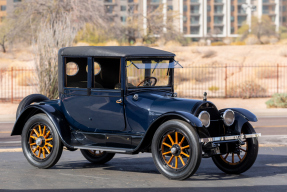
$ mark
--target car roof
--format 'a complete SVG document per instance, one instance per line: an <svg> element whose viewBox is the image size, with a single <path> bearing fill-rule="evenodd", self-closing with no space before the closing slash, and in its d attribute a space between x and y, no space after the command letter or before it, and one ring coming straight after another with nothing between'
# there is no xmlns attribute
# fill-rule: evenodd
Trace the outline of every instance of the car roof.
<svg viewBox="0 0 287 192"><path fill-rule="evenodd" d="M59 56L85 56L104 57L174 57L175 55L173 53L152 48L143 46L78 46L76 47L66 47L59 50Z"/></svg>

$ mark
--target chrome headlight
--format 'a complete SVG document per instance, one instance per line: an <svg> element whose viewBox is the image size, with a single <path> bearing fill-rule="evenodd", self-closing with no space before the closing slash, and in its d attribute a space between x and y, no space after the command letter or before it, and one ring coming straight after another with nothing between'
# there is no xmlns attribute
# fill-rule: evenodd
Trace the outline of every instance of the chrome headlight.
<svg viewBox="0 0 287 192"><path fill-rule="evenodd" d="M234 123L235 117L234 112L232 110L228 109L223 113L223 118L225 125L230 126Z"/></svg>
<svg viewBox="0 0 287 192"><path fill-rule="evenodd" d="M199 115L198 117L199 119L205 127L208 127L210 124L210 114L206 111L202 111Z"/></svg>

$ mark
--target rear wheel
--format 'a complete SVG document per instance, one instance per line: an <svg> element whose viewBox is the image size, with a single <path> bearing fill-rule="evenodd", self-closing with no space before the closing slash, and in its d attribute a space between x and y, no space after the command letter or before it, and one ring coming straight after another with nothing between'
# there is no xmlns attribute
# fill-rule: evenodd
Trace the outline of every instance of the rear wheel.
<svg viewBox="0 0 287 192"><path fill-rule="evenodd" d="M238 152L236 153L229 153L221 155L214 156L212 157L213 161L217 167L221 170L226 173L233 174L239 174L244 172L248 170L254 163L257 157L258 153L258 138L249 138L245 140L243 140L244 144L238 147ZM250 134L255 133L255 131L250 123L245 123L242 129L242 134Z"/></svg>
<svg viewBox="0 0 287 192"><path fill-rule="evenodd" d="M25 156L29 163L36 167L41 168L49 168L53 166L57 163L60 158L62 153L63 147L62 143L54 126L49 119L45 114L38 114L31 117L26 123L22 132L22 142L21 140L23 152Z"/></svg>
<svg viewBox="0 0 287 192"><path fill-rule="evenodd" d="M115 153L108 153L104 151L92 150L85 150L81 149L81 152L86 159L92 163L97 164L103 164L109 161L114 157Z"/></svg>
<svg viewBox="0 0 287 192"><path fill-rule="evenodd" d="M187 123L183 121L179 120L171 120L162 124L155 133L152 142L152 154L154 162L158 170L165 176L170 179L183 180L189 177L194 174L197 170L200 164L201 160L201 147L199 143L199 139L197 134L193 127Z"/></svg>

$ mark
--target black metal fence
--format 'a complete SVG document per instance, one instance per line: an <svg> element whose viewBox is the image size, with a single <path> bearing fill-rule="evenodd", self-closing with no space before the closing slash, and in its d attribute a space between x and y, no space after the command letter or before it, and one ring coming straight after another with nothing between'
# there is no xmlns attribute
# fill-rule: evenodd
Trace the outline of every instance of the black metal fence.
<svg viewBox="0 0 287 192"><path fill-rule="evenodd" d="M287 65L249 65L248 66L222 65L213 66L207 65L191 66L180 69L175 69L175 91L178 93L179 97L193 98L202 96L204 92L208 92L208 97L227 98L240 98L263 97L269 97L275 93L282 93L287 92ZM7 69L0 69L0 101L5 102L18 102L26 96L37 92L37 82L34 69L30 68L11 68Z"/></svg>

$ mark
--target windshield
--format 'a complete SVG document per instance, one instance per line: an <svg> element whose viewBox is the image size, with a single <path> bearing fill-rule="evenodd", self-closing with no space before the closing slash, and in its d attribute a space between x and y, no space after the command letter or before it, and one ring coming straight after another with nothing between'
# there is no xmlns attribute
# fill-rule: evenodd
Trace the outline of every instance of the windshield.
<svg viewBox="0 0 287 192"><path fill-rule="evenodd" d="M149 59L145 59L143 60L128 60L127 63L127 74L128 88L143 87L153 87L166 86L170 86L170 72L172 68L182 68L182 66L176 61L172 59L173 60L164 59L166 60L154 59L155 60Z"/></svg>

